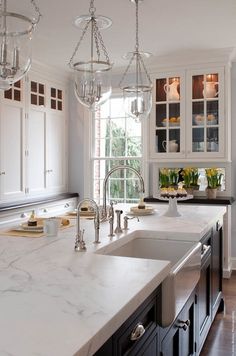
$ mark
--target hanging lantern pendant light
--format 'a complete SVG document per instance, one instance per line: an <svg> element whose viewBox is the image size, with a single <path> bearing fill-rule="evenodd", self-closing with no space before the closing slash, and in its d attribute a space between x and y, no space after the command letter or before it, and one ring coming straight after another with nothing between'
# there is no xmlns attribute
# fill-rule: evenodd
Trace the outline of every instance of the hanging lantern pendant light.
<svg viewBox="0 0 236 356"><path fill-rule="evenodd" d="M123 90L124 106L126 114L131 117L135 119L138 123L142 118L146 118L150 112L152 103L152 84L151 80L144 63L143 57L148 57L151 55L148 53L139 51L138 23L138 3L144 0L129 0L136 4L136 34L135 49L133 52L129 52L126 58L130 57L129 63L121 79L119 86ZM135 78L133 83L128 85L124 85L125 80L130 69L133 63L135 63Z"/></svg>
<svg viewBox="0 0 236 356"><path fill-rule="evenodd" d="M83 29L82 34L77 44L69 63L70 67L75 71L75 93L78 100L85 106L92 110L95 110L108 99L111 93L111 73L112 63L111 63L105 46L99 29L109 28L112 22L109 18L102 16L95 16L94 0L90 1L89 15L84 15L77 18L75 22L75 25ZM89 28L90 26L90 58L86 61L79 61L75 59L79 48Z"/></svg>
<svg viewBox="0 0 236 356"><path fill-rule="evenodd" d="M36 26L40 19L41 14L34 0L30 0L38 17L31 19L24 15L7 11L7 0L0 0L0 42L1 40L0 49L0 89L5 90L9 89L11 85L22 78L28 71L31 65L31 44L32 34Z"/></svg>

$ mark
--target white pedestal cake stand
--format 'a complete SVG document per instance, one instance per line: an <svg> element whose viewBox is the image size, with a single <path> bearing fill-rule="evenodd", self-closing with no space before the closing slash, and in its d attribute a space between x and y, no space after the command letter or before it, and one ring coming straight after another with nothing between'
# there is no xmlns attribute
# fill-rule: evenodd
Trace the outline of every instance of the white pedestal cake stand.
<svg viewBox="0 0 236 356"><path fill-rule="evenodd" d="M180 201L188 200L193 198L193 195L188 195L185 197L177 197L179 198L173 197L175 198L167 197L161 197L159 194L158 198L159 200L168 201L169 201L168 207L167 211L163 214L163 216L172 217L177 217L181 216L181 215L178 210L177 202Z"/></svg>

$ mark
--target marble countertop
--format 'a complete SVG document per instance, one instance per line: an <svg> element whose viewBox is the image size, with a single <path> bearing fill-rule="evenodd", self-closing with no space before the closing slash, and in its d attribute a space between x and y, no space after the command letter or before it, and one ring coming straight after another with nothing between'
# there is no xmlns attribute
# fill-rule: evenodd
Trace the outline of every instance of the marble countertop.
<svg viewBox="0 0 236 356"><path fill-rule="evenodd" d="M98 249L111 243L134 231L145 231L148 237L148 231L157 231L157 237L168 239L181 239L193 241L199 241L214 223L226 213L226 208L221 206L178 206L181 216L177 218L162 217L166 207L162 204L151 204L155 209L154 215L141 216L139 222L134 219L129 221L129 230L111 239L107 236L109 232L109 222L102 223L100 230L101 243L97 245L93 244L94 234L92 221L83 219L81 224L85 231L84 238L87 244L87 251L83 253L74 252L75 226L61 231L57 237L28 238L0 236L0 328L1 332L0 355L25 356L53 356L92 355L122 324L166 277L170 270L170 263L166 261L160 261L100 255L94 253ZM129 211L129 206L124 206L123 211Z"/></svg>

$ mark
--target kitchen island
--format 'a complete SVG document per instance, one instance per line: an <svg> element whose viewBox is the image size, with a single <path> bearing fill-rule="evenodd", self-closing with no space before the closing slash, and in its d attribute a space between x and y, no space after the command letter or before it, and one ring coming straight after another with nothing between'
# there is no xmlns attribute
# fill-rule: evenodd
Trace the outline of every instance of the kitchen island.
<svg viewBox="0 0 236 356"><path fill-rule="evenodd" d="M141 304L162 282L171 270L169 261L148 260L136 258L109 256L95 254L96 250L134 231L156 231L158 237L169 239L179 239L189 241L199 241L209 230L226 213L226 208L221 206L179 206L181 217L171 218L162 216L165 210L161 204L152 204L155 209L155 214L141 217L138 223L135 218L129 222L129 230L113 238L109 238L109 222L101 223L100 230L101 243L97 245L93 244L94 236L93 224L91 220L82 220L82 226L85 230L84 238L87 244L87 252L74 252L75 227L62 230L57 237L28 238L1 236L0 253L0 320L1 336L0 355L29 356L35 355L52 356L93 355L104 343ZM128 211L130 207L123 207L124 211Z"/></svg>

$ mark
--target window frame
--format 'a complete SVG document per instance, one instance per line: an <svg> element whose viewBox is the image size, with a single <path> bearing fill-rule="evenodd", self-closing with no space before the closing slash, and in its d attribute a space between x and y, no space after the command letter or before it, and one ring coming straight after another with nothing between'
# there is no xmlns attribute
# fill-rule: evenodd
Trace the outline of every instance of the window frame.
<svg viewBox="0 0 236 356"><path fill-rule="evenodd" d="M94 177L94 160L102 160L106 159L115 161L131 159L135 159L136 158L140 160L141 169L140 172L144 180L145 186L145 192L149 191L148 190L148 171L147 152L148 132L147 121L150 119L148 118L143 122L141 122L141 134L142 156L134 157L135 156L108 157L95 157L94 153L95 149L95 113L89 112L86 116L85 120L84 131L85 137L89 137L89 145L85 145L84 156L84 196L94 198L94 191L93 187ZM109 100L115 98L121 98L124 96L120 90L114 90ZM148 194L144 194L147 196Z"/></svg>

